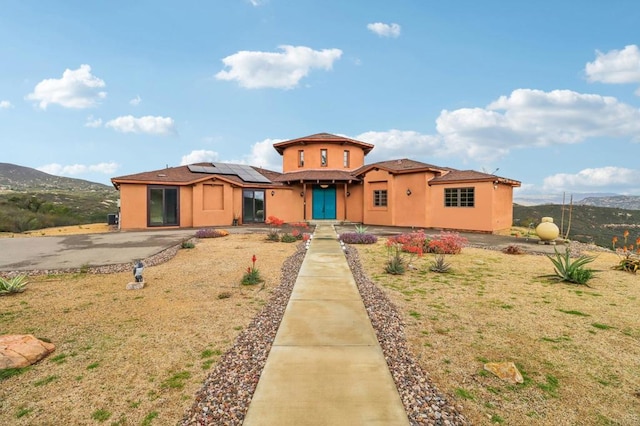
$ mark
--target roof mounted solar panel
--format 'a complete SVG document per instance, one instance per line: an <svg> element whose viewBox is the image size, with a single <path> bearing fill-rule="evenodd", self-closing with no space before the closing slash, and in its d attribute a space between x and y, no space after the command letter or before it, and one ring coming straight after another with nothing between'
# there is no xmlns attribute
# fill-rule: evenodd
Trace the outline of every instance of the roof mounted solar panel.
<svg viewBox="0 0 640 426"><path fill-rule="evenodd" d="M219 163L211 163L213 166L208 166L188 165L189 170L194 173L204 173L211 174L230 175L237 176L245 182L260 183L271 183L271 181L250 166L237 164L225 163Z"/></svg>

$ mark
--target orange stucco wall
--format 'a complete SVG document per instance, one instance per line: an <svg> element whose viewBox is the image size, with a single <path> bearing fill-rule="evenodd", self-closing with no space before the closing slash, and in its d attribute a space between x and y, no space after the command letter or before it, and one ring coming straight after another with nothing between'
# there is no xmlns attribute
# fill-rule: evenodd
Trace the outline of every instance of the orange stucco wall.
<svg viewBox="0 0 640 426"><path fill-rule="evenodd" d="M308 169L315 169L354 170L364 165L364 153L362 149L356 146L348 145L325 143L311 143L300 146L295 146L287 147L283 152L283 172L285 173ZM327 149L327 167L321 165L321 149ZM349 167L344 166L343 156L345 150L349 151ZM304 151L304 166L299 167L299 151Z"/></svg>
<svg viewBox="0 0 640 426"><path fill-rule="evenodd" d="M512 217L512 201L511 197L512 189L505 185L499 185L494 189L493 182L476 182L478 183L466 184L433 185L431 190L434 202L430 203L433 207L433 216L432 227L436 228L491 232L511 227ZM460 188L462 187L474 187L474 207L444 207L444 188Z"/></svg>
<svg viewBox="0 0 640 426"><path fill-rule="evenodd" d="M147 227L147 185L136 185L122 184L120 187L120 227L123 229L141 229Z"/></svg>

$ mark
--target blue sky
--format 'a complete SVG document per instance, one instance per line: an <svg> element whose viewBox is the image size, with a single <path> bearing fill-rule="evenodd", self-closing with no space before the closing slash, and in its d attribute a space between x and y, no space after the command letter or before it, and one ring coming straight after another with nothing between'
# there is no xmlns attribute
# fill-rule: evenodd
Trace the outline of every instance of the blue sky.
<svg viewBox="0 0 640 426"><path fill-rule="evenodd" d="M31 167L53 174L106 183L112 177L202 161L224 161L244 163L280 171L280 157L272 147L275 142L321 132L340 134L376 145L366 162L407 157L439 166L486 171L523 182L515 198L547 197L559 194L605 193L640 195L640 2L629 0L605 1L538 1L534 2L414 0L381 1L231 0L201 1L64 1L4 0L0 17L0 161Z"/></svg>

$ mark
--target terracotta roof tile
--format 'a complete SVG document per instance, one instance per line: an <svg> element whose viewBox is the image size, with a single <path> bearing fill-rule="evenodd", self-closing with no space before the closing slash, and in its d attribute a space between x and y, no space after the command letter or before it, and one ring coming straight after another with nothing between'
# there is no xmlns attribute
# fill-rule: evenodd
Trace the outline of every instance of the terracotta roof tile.
<svg viewBox="0 0 640 426"><path fill-rule="evenodd" d="M451 170L449 173L436 177L428 182L431 184L460 182L481 181L497 181L501 183L519 187L521 182L510 179L501 177L491 174L470 170Z"/></svg>
<svg viewBox="0 0 640 426"><path fill-rule="evenodd" d="M392 173L396 173L419 172L423 171L444 172L451 171L452 169L445 167L441 167L404 158L402 159L390 160L369 164L362 167L355 171L354 172L355 175L359 175L367 171L377 168L386 170Z"/></svg>
<svg viewBox="0 0 640 426"><path fill-rule="evenodd" d="M279 154L283 153L284 149L290 146L301 145L308 143L335 143L353 145L357 146L363 149L366 156L374 147L374 145L346 137L325 133L316 134L294 139L284 141L274 144L273 146Z"/></svg>
<svg viewBox="0 0 640 426"><path fill-rule="evenodd" d="M351 172L336 170L303 170L301 171L285 173L274 179L274 182L289 182L312 181L341 181L339 182L348 181L360 181L360 179L354 176Z"/></svg>
<svg viewBox="0 0 640 426"><path fill-rule="evenodd" d="M274 186L270 183L264 183L246 182L237 176L231 175L196 173L190 171L187 165L184 166L170 167L163 169L116 177L110 180L115 184L130 182L136 183L184 185L209 179L215 177L232 182L240 186ZM260 168L251 166L256 171L271 181L281 175L280 173ZM207 166L211 166L211 163L197 163L193 165Z"/></svg>

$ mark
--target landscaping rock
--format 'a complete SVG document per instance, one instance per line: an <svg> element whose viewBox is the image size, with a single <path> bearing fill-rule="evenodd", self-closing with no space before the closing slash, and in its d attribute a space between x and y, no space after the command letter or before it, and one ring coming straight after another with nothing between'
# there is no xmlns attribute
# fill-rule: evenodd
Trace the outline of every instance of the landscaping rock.
<svg viewBox="0 0 640 426"><path fill-rule="evenodd" d="M524 382L523 377L513 362L495 362L484 364L484 369L492 373L501 379L509 381L515 384L520 384Z"/></svg>
<svg viewBox="0 0 640 426"><path fill-rule="evenodd" d="M43 341L38 339L32 335L4 335L0 337L0 369L23 368L35 363L42 359L55 350L55 345Z"/></svg>
<svg viewBox="0 0 640 426"><path fill-rule="evenodd" d="M145 282L143 281L141 282L129 282L126 287L127 290L139 290L145 287Z"/></svg>

